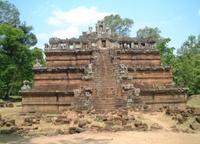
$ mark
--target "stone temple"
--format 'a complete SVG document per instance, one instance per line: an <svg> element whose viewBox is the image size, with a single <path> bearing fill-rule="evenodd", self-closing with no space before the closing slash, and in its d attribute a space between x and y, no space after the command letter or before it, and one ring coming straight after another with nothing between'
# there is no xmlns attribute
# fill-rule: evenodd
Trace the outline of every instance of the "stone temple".
<svg viewBox="0 0 200 144"><path fill-rule="evenodd" d="M172 72L169 66L161 65L159 50L155 49L155 41L115 35L106 27L102 21L99 21L96 25L96 30L94 31L90 27L88 32L83 32L79 38L64 39L54 38L49 38L49 44L45 44L46 65L42 66L38 63L36 63L33 69L34 73L34 79L31 88L26 80L20 92L22 96L22 100L23 112L59 112L71 108L81 110L93 108L100 111L105 110L112 110L123 107L142 106L147 105L153 108L157 108L165 106L176 106L180 107L185 105L187 97L185 89L174 85Z"/></svg>

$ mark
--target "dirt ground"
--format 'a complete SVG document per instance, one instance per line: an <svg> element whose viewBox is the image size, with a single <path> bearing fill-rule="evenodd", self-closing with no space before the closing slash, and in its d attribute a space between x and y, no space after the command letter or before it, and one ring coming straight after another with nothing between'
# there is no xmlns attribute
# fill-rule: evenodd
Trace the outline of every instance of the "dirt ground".
<svg viewBox="0 0 200 144"><path fill-rule="evenodd" d="M177 125L177 122L173 120L168 116L164 113L160 112L152 112L148 113L138 112L134 112L134 116L138 119L150 125L153 123L159 124L162 128L161 130L151 131L126 131L110 132L102 131L104 132L90 131L86 131L82 133L78 134L57 135L51 136L40 136L42 135L32 137L15 135L11 134L7 135L0 134L0 144L6 144L4 143L11 144L135 144L192 144L200 144L200 131L193 133L174 132L172 128L175 126L181 129L185 129L185 124L181 125ZM0 108L0 114L7 119L10 118L15 119L17 124L21 123L22 119L20 115L21 107L16 105L18 105L21 103L16 103L15 106L14 108ZM63 128L63 125L55 126L51 124L44 124L42 121L39 125L39 129L45 129L46 127L51 128L52 131L57 128Z"/></svg>
<svg viewBox="0 0 200 144"><path fill-rule="evenodd" d="M199 144L200 140L200 133L191 134L185 133L177 133L165 131L144 132L143 132L142 132L120 131L122 132L86 132L78 134L68 135L62 135L47 137L46 136L33 138L29 139L28 137L27 139L23 138L9 142L9 144L61 144L135 144L186 144Z"/></svg>

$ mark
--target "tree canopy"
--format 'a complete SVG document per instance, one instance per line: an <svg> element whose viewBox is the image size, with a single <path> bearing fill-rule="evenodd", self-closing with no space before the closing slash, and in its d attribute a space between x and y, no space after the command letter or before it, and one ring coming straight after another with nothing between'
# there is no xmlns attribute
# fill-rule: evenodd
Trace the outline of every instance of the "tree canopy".
<svg viewBox="0 0 200 144"><path fill-rule="evenodd" d="M114 33L118 35L122 35L124 36L129 35L129 34L131 30L131 28L133 24L134 23L132 19L126 18L122 19L124 18L121 18L121 16L116 14L117 15L112 15L114 14L107 16L104 17L103 21L107 27L109 27L111 29L112 33Z"/></svg>
<svg viewBox="0 0 200 144"><path fill-rule="evenodd" d="M20 19L19 18L19 12L17 8L12 4L7 1L1 0L0 1L0 16L1 14L0 21L0 95L4 98L8 98L12 94L17 94L22 84L23 80L32 80L33 76L32 69L33 64L35 63L35 58L39 59L43 64L44 62L42 51L37 48L32 49L31 46L33 46L37 43L37 39L34 33L30 32L33 30L32 26L27 26L25 22L21 23Z"/></svg>
<svg viewBox="0 0 200 144"><path fill-rule="evenodd" d="M174 53L173 54L175 48L173 47L169 47L168 44L171 40L170 38L165 38L160 35L161 34L161 30L159 30L156 26L155 28L149 27L145 26L147 27L142 28L144 29L139 29L137 32L137 37L143 39L150 39L155 41L156 43L156 48L159 49L161 56L161 61L163 64L172 65L174 61L175 56Z"/></svg>
<svg viewBox="0 0 200 144"><path fill-rule="evenodd" d="M178 54L176 57L176 61L174 67L175 80L177 84L189 88L188 94L189 92L190 96L192 94L199 94L200 92L200 39L200 35L196 36L192 35L188 37L188 38L178 50Z"/></svg>
<svg viewBox="0 0 200 144"><path fill-rule="evenodd" d="M31 52L30 50L22 41L25 34L24 33L21 29L15 28L7 24L3 24L1 25L0 26L0 35L4 37L0 39L0 47L1 45L0 54L0 78L1 90L5 98L8 98L14 89L19 87L20 86L23 79L29 79L32 77L31 70L32 66L31 61Z"/></svg>
<svg viewBox="0 0 200 144"><path fill-rule="evenodd" d="M160 33L162 32L156 27L154 28L148 27L146 26L145 28L141 29L140 28L137 32L137 37L140 38L145 39L149 39L157 41L161 39Z"/></svg>
<svg viewBox="0 0 200 144"><path fill-rule="evenodd" d="M7 1L1 0L0 1L0 24L7 23L5 24L10 24L15 27L18 27L20 24L20 20L19 16L20 14L18 10L15 6L15 5L12 4Z"/></svg>

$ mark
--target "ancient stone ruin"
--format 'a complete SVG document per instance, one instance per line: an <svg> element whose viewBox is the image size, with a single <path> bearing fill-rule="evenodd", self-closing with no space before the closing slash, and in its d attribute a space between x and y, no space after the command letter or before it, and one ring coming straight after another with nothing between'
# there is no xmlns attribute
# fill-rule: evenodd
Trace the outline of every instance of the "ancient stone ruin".
<svg viewBox="0 0 200 144"><path fill-rule="evenodd" d="M151 40L140 39L131 37L119 36L112 33L109 29L105 27L104 23L100 21L96 26L96 31L94 31L90 28L88 32L83 32L79 38L64 39L54 38L49 38L49 44L45 44L46 66L41 66L38 60L33 69L35 74L31 89L29 83L25 81L21 91L23 111L26 112L59 112L67 109L70 107L80 110L93 108L100 111L103 110L111 110L123 107L127 107L142 106L146 105L150 107L157 108L165 106L184 106L187 97L185 89L174 85L172 72L169 66L165 66L161 64L159 51L155 47L155 42Z"/></svg>

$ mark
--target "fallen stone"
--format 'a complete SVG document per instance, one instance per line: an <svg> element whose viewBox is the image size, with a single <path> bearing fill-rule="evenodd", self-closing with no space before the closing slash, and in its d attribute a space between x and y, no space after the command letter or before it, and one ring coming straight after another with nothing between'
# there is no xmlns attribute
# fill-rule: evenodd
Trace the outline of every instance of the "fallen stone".
<svg viewBox="0 0 200 144"><path fill-rule="evenodd" d="M124 129L124 127L120 125L115 125L112 127L112 131L120 131Z"/></svg>
<svg viewBox="0 0 200 144"><path fill-rule="evenodd" d="M15 120L9 120L4 122L6 123L4 125L7 127L15 126L16 125Z"/></svg>
<svg viewBox="0 0 200 144"><path fill-rule="evenodd" d="M200 124L198 122L194 121L194 122L190 124L190 128L193 130L200 130Z"/></svg>
<svg viewBox="0 0 200 144"><path fill-rule="evenodd" d="M103 123L93 122L90 127L91 129L99 131L104 129L104 124Z"/></svg>
<svg viewBox="0 0 200 144"><path fill-rule="evenodd" d="M2 119L0 121L0 127L3 127L5 123L5 121L6 120Z"/></svg>
<svg viewBox="0 0 200 144"><path fill-rule="evenodd" d="M14 104L12 103L6 103L6 107L14 107Z"/></svg>
<svg viewBox="0 0 200 144"><path fill-rule="evenodd" d="M39 128L38 125L33 125L32 129L37 130Z"/></svg>
<svg viewBox="0 0 200 144"><path fill-rule="evenodd" d="M199 123L200 123L200 116L198 116L194 119Z"/></svg>
<svg viewBox="0 0 200 144"><path fill-rule="evenodd" d="M138 121L135 121L134 125L136 130L143 131L147 131L148 129L148 125L145 123L141 123L143 122L136 120Z"/></svg>
<svg viewBox="0 0 200 144"><path fill-rule="evenodd" d="M88 121L84 119L80 119L78 123L78 126L82 128L86 126L88 123Z"/></svg>
<svg viewBox="0 0 200 144"><path fill-rule="evenodd" d="M163 129L163 127L156 123L154 123L150 126L150 130L158 130Z"/></svg>
<svg viewBox="0 0 200 144"><path fill-rule="evenodd" d="M85 130L79 127L73 127L75 126L69 128L69 134L71 134L80 133L84 131Z"/></svg>
<svg viewBox="0 0 200 144"><path fill-rule="evenodd" d="M133 126L131 124L128 124L123 126L124 128L124 130L129 131L133 130Z"/></svg>
<svg viewBox="0 0 200 144"><path fill-rule="evenodd" d="M177 120L179 124L183 124L187 119L187 117L185 117L180 114L179 113L176 117Z"/></svg>
<svg viewBox="0 0 200 144"><path fill-rule="evenodd" d="M113 124L116 125L122 126L120 125L122 125L122 121L120 120L113 120Z"/></svg>
<svg viewBox="0 0 200 144"><path fill-rule="evenodd" d="M60 129L56 129L55 135L56 134L57 135L58 134L63 135L65 133L64 130Z"/></svg>
<svg viewBox="0 0 200 144"><path fill-rule="evenodd" d="M0 107L5 107L5 102L0 102Z"/></svg>
<svg viewBox="0 0 200 144"><path fill-rule="evenodd" d="M8 127L10 128L6 128L0 129L0 134L11 134L17 131L17 127Z"/></svg>

